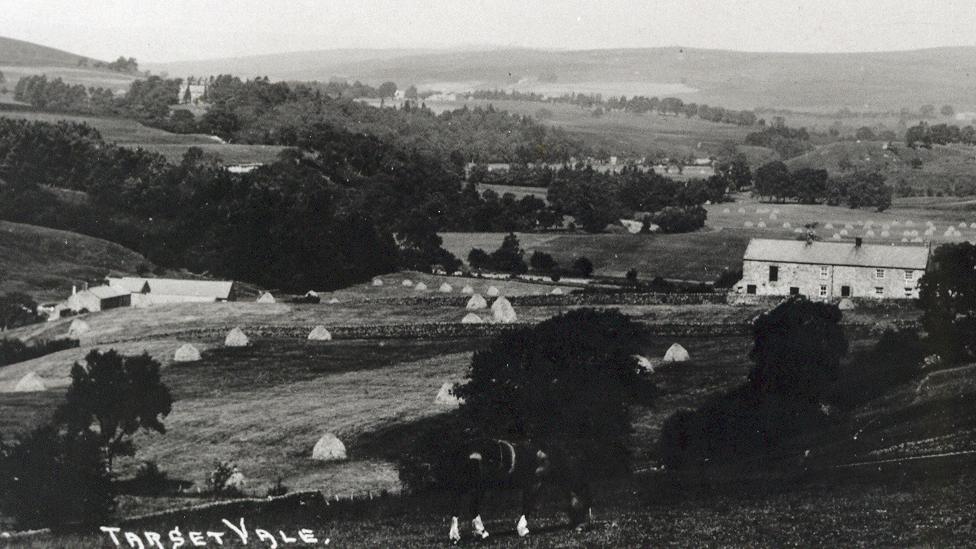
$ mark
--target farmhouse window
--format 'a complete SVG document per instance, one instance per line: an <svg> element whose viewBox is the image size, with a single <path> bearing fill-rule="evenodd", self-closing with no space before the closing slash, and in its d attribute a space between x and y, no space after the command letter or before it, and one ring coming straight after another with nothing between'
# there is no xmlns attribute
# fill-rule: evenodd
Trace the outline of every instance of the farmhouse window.
<svg viewBox="0 0 976 549"><path fill-rule="evenodd" d="M905 297L914 297L914 293L913 288L909 287L905 287Z"/></svg>
<svg viewBox="0 0 976 549"><path fill-rule="evenodd" d="M800 293L800 289L797 287L790 287L789 290L790 295L799 295Z"/></svg>
<svg viewBox="0 0 976 549"><path fill-rule="evenodd" d="M876 269L875 272L875 278L881 280L885 278L885 270L883 269Z"/></svg>
<svg viewBox="0 0 976 549"><path fill-rule="evenodd" d="M829 274L829 267L827 266L821 266L820 269L820 279L824 279L828 278Z"/></svg>
<svg viewBox="0 0 976 549"><path fill-rule="evenodd" d="M875 295L879 296L883 296L884 294L884 288L882 287L875 287Z"/></svg>
<svg viewBox="0 0 976 549"><path fill-rule="evenodd" d="M757 290L757 286L753 284L749 284L746 288L747 294L756 294Z"/></svg>
<svg viewBox="0 0 976 549"><path fill-rule="evenodd" d="M828 287L825 285L820 285L819 289L819 293L820 297L827 297L828 293Z"/></svg>
<svg viewBox="0 0 976 549"><path fill-rule="evenodd" d="M779 267L777 266L770 266L769 269L769 281L772 282L778 281Z"/></svg>
<svg viewBox="0 0 976 549"><path fill-rule="evenodd" d="M904 275L905 282L906 281L913 281L914 279L914 271L910 270L905 270Z"/></svg>
<svg viewBox="0 0 976 549"><path fill-rule="evenodd" d="M849 286L842 286L841 289L841 296L844 297L850 297L851 293L851 287Z"/></svg>

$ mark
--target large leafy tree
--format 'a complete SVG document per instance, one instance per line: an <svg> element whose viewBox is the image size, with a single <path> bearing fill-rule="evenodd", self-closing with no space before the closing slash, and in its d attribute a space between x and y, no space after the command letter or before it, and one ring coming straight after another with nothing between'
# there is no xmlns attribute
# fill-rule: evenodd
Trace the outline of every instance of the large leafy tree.
<svg viewBox="0 0 976 549"><path fill-rule="evenodd" d="M966 242L940 245L932 255L929 268L919 283L919 304L923 311L922 322L931 342L944 358L951 361L958 361L976 355L976 246Z"/></svg>
<svg viewBox="0 0 976 549"><path fill-rule="evenodd" d="M594 465L618 466L626 462L629 447L630 405L635 402L649 403L654 395L654 385L642 378L634 357L639 352L640 327L620 312L579 309L548 320L533 327L504 333L493 340L487 349L477 352L472 359L468 382L455 391L465 400L462 410L478 430L487 435L543 440L576 448Z"/></svg>
<svg viewBox="0 0 976 549"><path fill-rule="evenodd" d="M756 318L753 324L754 345L749 355L754 364L749 376L750 385L759 395L775 395L815 401L830 382L836 378L841 358L847 354L848 343L840 325L842 314L836 305L811 301L801 296L789 299Z"/></svg>
<svg viewBox="0 0 976 549"><path fill-rule="evenodd" d="M86 434L94 425L101 444L107 453L110 467L113 457L120 455L131 455L135 451L130 437L140 429L165 433L165 427L161 420L170 413L173 401L169 390L160 379L160 364L147 354L132 356L123 356L113 349L105 352L93 350L86 356L84 363L75 363L71 371L72 383L66 395L66 402L57 409L55 416L57 421L66 427L69 434Z"/></svg>
<svg viewBox="0 0 976 549"><path fill-rule="evenodd" d="M40 321L41 319L36 313L37 304L29 295L18 292L12 292L0 296L0 331L6 330Z"/></svg>

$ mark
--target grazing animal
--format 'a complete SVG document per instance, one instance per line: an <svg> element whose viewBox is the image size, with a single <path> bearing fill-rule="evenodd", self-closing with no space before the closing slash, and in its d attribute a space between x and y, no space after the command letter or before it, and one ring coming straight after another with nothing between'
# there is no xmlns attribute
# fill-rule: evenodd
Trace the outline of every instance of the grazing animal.
<svg viewBox="0 0 976 549"><path fill-rule="evenodd" d="M529 534L528 519L534 512L538 494L544 483L558 483L569 492L569 513L572 525L579 530L591 515L591 497L588 483L564 452L549 448L545 449L530 442L516 442L498 439L477 439L464 444L452 458L449 480L454 492L453 513L449 535L450 541L457 543L461 538L459 519L462 515L462 502L468 496L467 519L471 521L473 535L479 539L487 538L489 534L483 524L480 512L480 506L487 490L493 488L512 487L522 490L522 513L516 525L516 531L521 538Z"/></svg>

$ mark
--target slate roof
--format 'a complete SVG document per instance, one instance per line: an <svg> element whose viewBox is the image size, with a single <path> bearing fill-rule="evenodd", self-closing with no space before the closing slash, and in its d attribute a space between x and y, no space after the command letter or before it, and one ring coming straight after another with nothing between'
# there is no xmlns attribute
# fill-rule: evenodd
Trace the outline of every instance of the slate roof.
<svg viewBox="0 0 976 549"><path fill-rule="evenodd" d="M794 240L751 239L744 254L744 260L772 262L884 268L897 268L917 270L924 270L928 264L929 246L917 246L866 244L858 246L853 242L830 242Z"/></svg>
<svg viewBox="0 0 976 549"><path fill-rule="evenodd" d="M149 294L203 297L218 299L229 299L233 285L233 281L215 281L176 279L124 277L113 278L107 278L110 285L119 288L124 289L129 293L144 293L144 289L148 284Z"/></svg>
<svg viewBox="0 0 976 549"><path fill-rule="evenodd" d="M103 285L101 286L90 287L87 291L101 300L115 298L131 294L132 293L124 289Z"/></svg>

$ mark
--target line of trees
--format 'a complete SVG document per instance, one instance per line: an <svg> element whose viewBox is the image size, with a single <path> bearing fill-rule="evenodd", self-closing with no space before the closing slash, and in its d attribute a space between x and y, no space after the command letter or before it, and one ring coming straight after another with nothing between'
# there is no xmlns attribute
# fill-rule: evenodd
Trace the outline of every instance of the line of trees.
<svg viewBox="0 0 976 549"><path fill-rule="evenodd" d="M689 118L695 117L714 122L750 126L756 124L758 120L754 112L747 110L736 110L710 106L706 104L686 103L681 98L671 97L660 98L637 95L628 98L623 95L604 98L602 94L569 93L554 97L532 92L497 90L476 90L466 95L474 99L491 100L507 100L570 104L589 109L599 108L601 113L614 110L641 114L651 112L656 112L662 115L683 115Z"/></svg>
<svg viewBox="0 0 976 549"><path fill-rule="evenodd" d="M60 78L48 79L47 75L34 75L21 78L17 83L14 90L14 96L16 100L28 103L41 110L70 113L106 116L121 116L133 118L151 124L162 124L170 118L170 107L178 102L178 95L182 81L178 79L167 79L156 76L134 81L127 92L120 96L116 96L111 89L67 84Z"/></svg>
<svg viewBox="0 0 976 549"><path fill-rule="evenodd" d="M910 127L905 134L906 145L910 147L929 147L934 144L944 145L955 143L960 143L970 145L976 144L976 129L971 124L961 128L955 125L939 124L930 125L924 122L918 125Z"/></svg>
<svg viewBox="0 0 976 549"><path fill-rule="evenodd" d="M886 184L885 177L876 172L857 171L840 177L830 177L827 171L822 169L802 168L792 171L782 162L776 161L765 164L756 170L755 179L754 194L767 199L783 201L795 201L806 204L823 203L834 206L845 204L852 208L874 208L881 212L890 207L892 198L892 188Z"/></svg>

